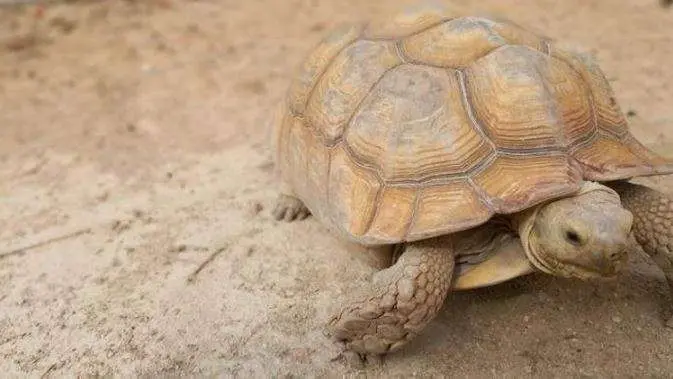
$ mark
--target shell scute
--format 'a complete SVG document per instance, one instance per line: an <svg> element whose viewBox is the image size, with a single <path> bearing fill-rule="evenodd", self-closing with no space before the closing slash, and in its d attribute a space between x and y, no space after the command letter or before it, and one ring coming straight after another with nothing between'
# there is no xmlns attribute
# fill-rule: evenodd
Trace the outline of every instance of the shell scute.
<svg viewBox="0 0 673 379"><path fill-rule="evenodd" d="M456 69L468 66L478 59L486 55L496 48L507 44L506 40L491 29L488 20L475 17L461 17L443 23L417 34L404 39L400 43L400 48L406 58L413 62L439 67L452 68Z"/></svg>
<svg viewBox="0 0 673 379"><path fill-rule="evenodd" d="M404 64L386 73L355 115L344 139L360 162L368 162L378 170L385 182L418 182L434 177L465 173L495 151L473 127L464 107L459 83L455 72L433 67Z"/></svg>
<svg viewBox="0 0 673 379"><path fill-rule="evenodd" d="M548 48L548 42L549 38L529 30L513 23L507 20L488 20L492 22L489 25L492 30L506 40L508 44L526 46L539 51L547 53Z"/></svg>
<svg viewBox="0 0 673 379"><path fill-rule="evenodd" d="M486 133L499 149L523 151L527 149L558 148L565 145L564 136L558 125L558 118L555 99L548 89L540 68L547 65L548 57L539 52L523 46L509 45L500 48L476 62L464 71L469 102L473 107L476 117Z"/></svg>
<svg viewBox="0 0 673 379"><path fill-rule="evenodd" d="M293 113L298 114L303 113L306 107L309 95L313 89L318 79L325 71L332 61L341 51L358 38L361 33L363 26L359 24L347 24L336 28L325 36L312 50L303 61L289 88L287 97L289 106Z"/></svg>
<svg viewBox="0 0 673 379"><path fill-rule="evenodd" d="M317 217L322 217L326 210L326 206L328 202L327 195L327 189L324 183L328 175L330 163L330 149L325 149L319 136L310 128L306 127L306 132L304 136L306 139L306 154L308 158L305 175L305 177L300 177L299 180L304 180L305 191L306 197L305 197L307 205Z"/></svg>
<svg viewBox="0 0 673 379"><path fill-rule="evenodd" d="M300 118L291 115L286 121L286 132L285 151L286 157L284 160L285 164L282 167L283 170L292 172L293 174L299 171L305 174L307 165L310 160L308 156L308 145L310 141L307 137L309 133L305 125ZM295 175L290 175L291 180L291 184L297 192L302 193L306 192L306 185L305 176L299 176Z"/></svg>
<svg viewBox="0 0 673 379"><path fill-rule="evenodd" d="M583 166L585 170L584 176L590 180L612 180L650 173L655 174L658 166L667 164L666 159L653 153L647 149L633 137L629 137L621 141L614 136L599 134L592 142L576 147L573 155ZM669 168L673 166L669 161Z"/></svg>
<svg viewBox="0 0 673 379"><path fill-rule="evenodd" d="M455 230L466 229L471 226L479 224L489 219L493 213L486 204L482 202L481 198L468 181L463 179L441 184L435 184L419 189L417 209L406 239L411 240L417 240L443 234Z"/></svg>
<svg viewBox="0 0 673 379"><path fill-rule="evenodd" d="M437 25L452 18L457 16L458 14L445 7L420 6L422 7L414 7L405 11L386 15L373 20L368 24L362 36L367 39L397 39L418 33L424 30Z"/></svg>
<svg viewBox="0 0 673 379"><path fill-rule="evenodd" d="M617 137L622 137L629 132L626 119L617 102L613 91L604 73L598 66L595 60L590 55L568 47L568 50L558 48L552 49L552 55L572 66L583 78L589 87L591 92L592 103L595 110L597 126L601 130Z"/></svg>
<svg viewBox="0 0 673 379"><path fill-rule="evenodd" d="M402 63L393 42L357 40L340 52L331 62L330 66L317 82L306 107L305 116L308 122L325 137L327 143L332 144L341 138L343 129L360 103L385 72Z"/></svg>
<svg viewBox="0 0 673 379"><path fill-rule="evenodd" d="M570 163L565 153L538 155L533 154L521 155L506 155L498 156L490 165L474 176L474 181L482 190L486 196L486 199L494 213L507 214L519 211L553 197L560 196L572 193L579 189L582 174L577 166Z"/></svg>
<svg viewBox="0 0 673 379"><path fill-rule="evenodd" d="M373 222L368 233L371 237L382 243L393 243L405 239L409 224L414 216L414 211L415 201L418 190L415 186L386 186L381 195Z"/></svg>
<svg viewBox="0 0 673 379"><path fill-rule="evenodd" d="M341 148L336 148L332 151L329 171L328 194L328 199L331 210L330 214L334 219L335 224L343 228L349 234L356 237L362 237L367 231L373 219L375 210L377 206L377 196L381 186L375 174L356 165L346 151Z"/></svg>

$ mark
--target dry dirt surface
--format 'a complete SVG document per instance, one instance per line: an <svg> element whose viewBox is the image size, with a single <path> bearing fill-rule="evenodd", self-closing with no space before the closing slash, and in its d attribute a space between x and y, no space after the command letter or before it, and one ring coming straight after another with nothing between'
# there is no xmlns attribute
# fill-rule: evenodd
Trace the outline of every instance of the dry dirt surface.
<svg viewBox="0 0 673 379"><path fill-rule="evenodd" d="M614 281L585 283L535 275L491 288L450 294L438 318L416 340L378 365L356 366L344 359L336 345L323 335L323 325L345 295L368 281L374 271L371 261L351 252L312 218L291 224L275 222L270 216L276 193L266 122L275 103L280 100L298 63L327 30L344 21L367 17L390 7L408 4L400 1L238 0L142 0L70 1L0 7L0 372L3 377L115 376L332 377L361 374L377 377L442 376L478 378L495 377L673 377L673 331L663 324L673 313L673 301L661 272L637 250L629 270ZM468 8L500 13L553 38L594 50L631 122L634 134L661 153L673 151L673 31L673 10L654 0L570 0L564 1L486 0L465 3ZM656 178L647 182L673 194L673 178Z"/></svg>

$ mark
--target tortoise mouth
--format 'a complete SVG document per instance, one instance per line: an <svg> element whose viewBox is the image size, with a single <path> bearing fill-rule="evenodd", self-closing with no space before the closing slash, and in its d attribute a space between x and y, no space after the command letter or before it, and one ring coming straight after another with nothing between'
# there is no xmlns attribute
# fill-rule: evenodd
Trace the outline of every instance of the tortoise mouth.
<svg viewBox="0 0 673 379"><path fill-rule="evenodd" d="M540 247L535 254L538 262L545 267L545 271L554 275L571 278L590 279L613 278L622 272L627 260L627 251L623 251L617 255L615 259L609 261L609 264L603 265L584 265L574 262L565 261L557 258L552 254L548 254Z"/></svg>

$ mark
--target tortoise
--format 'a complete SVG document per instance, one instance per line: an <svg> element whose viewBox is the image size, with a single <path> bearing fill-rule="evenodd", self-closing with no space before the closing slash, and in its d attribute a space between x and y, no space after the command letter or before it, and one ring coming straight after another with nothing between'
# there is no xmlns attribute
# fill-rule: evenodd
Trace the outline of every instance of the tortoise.
<svg viewBox="0 0 673 379"><path fill-rule="evenodd" d="M278 220L302 220L310 215L338 235L361 246L393 246L396 255L390 266L376 272L370 284L356 294L326 323L330 334L350 352L377 358L402 347L435 318L449 291L491 285L533 272L580 279L611 278L618 274L627 262L629 247L636 242L656 261L673 287L673 199L655 189L632 182L633 178L673 173L673 161L649 149L634 137L605 75L592 56L501 17L422 9L368 22L354 22L333 29L304 59L275 117L273 147L280 192L272 215Z"/></svg>

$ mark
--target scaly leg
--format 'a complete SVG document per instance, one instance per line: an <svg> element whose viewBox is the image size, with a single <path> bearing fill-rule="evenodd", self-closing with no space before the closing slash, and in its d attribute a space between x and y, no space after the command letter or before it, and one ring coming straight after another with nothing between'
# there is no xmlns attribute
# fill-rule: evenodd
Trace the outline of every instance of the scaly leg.
<svg viewBox="0 0 673 379"><path fill-rule="evenodd" d="M623 204L634 216L633 231L636 241L642 246L644 251L654 260L664 273L673 292L673 199L665 194L648 187L623 181L608 184L619 193ZM673 328L673 318L671 318L667 325Z"/></svg>
<svg viewBox="0 0 673 379"><path fill-rule="evenodd" d="M395 264L375 274L371 286L367 286L360 294L352 297L345 307L329 321L328 328L334 338L344 343L347 349L365 356L370 355L374 357L399 349L423 330L426 325L437 315L450 288L455 262L452 244L435 239L409 243Z"/></svg>

